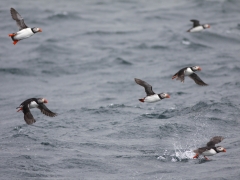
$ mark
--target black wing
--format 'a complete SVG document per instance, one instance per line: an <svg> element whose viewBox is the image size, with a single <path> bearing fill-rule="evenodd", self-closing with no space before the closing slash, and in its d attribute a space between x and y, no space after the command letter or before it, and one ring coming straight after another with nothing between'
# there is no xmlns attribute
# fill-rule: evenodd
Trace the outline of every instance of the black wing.
<svg viewBox="0 0 240 180"><path fill-rule="evenodd" d="M207 86L209 84L204 83L197 74L193 73L190 75L188 76L194 80L196 84L203 86Z"/></svg>
<svg viewBox="0 0 240 180"><path fill-rule="evenodd" d="M193 151L196 152L194 153L201 154L207 150L210 150L212 148L208 147L201 147L203 148L199 148Z"/></svg>
<svg viewBox="0 0 240 180"><path fill-rule="evenodd" d="M24 119L28 125L30 125L36 122L36 121L30 111L28 107L28 104L23 106Z"/></svg>
<svg viewBox="0 0 240 180"><path fill-rule="evenodd" d="M45 105L41 103L42 104L39 104L38 108L40 109L42 113L50 117L55 117L57 114L49 110Z"/></svg>
<svg viewBox="0 0 240 180"><path fill-rule="evenodd" d="M176 80L181 80L179 81L184 82L184 71L185 71L187 67L184 68L180 70L174 75L173 74L172 79L177 78Z"/></svg>
<svg viewBox="0 0 240 180"><path fill-rule="evenodd" d="M19 28L19 30L21 30L29 27L24 23L24 20L18 12L13 8L10 9L10 10L12 17L16 22Z"/></svg>
<svg viewBox="0 0 240 180"><path fill-rule="evenodd" d="M139 79L135 78L135 82L140 85L144 87L145 89L145 93L146 91L147 96L154 95L155 94L152 89L152 86L147 83L146 82Z"/></svg>
<svg viewBox="0 0 240 180"><path fill-rule="evenodd" d="M191 20L189 21L193 22L193 27L195 27L200 26L200 22L197 20Z"/></svg>
<svg viewBox="0 0 240 180"><path fill-rule="evenodd" d="M214 137L207 143L207 147L215 147L215 144L217 144L221 142L224 138L225 137L220 136L216 136Z"/></svg>

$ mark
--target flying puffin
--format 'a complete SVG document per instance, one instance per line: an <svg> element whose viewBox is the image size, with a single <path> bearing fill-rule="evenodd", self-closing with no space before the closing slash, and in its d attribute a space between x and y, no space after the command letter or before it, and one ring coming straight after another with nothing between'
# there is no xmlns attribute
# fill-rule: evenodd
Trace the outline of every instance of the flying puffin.
<svg viewBox="0 0 240 180"><path fill-rule="evenodd" d="M12 20L15 20L19 28L19 31L15 33L9 34L9 37L11 37L13 41L14 46L18 41L28 38L38 32L42 32L41 28L35 28L37 27L29 28L24 22L24 20L18 12L13 8L10 9L10 10L12 18L14 19Z"/></svg>
<svg viewBox="0 0 240 180"><path fill-rule="evenodd" d="M200 25L200 22L197 20L191 20L189 21L193 22L193 27L186 32L199 32L203 30L203 29L210 28L210 25L208 24Z"/></svg>
<svg viewBox="0 0 240 180"><path fill-rule="evenodd" d="M207 144L206 147L199 148L193 151L197 154L192 158L197 158L200 156L198 155L203 155L206 160L210 160L205 156L212 156L218 153L222 152L226 152L226 149L221 146L219 146L215 147L215 144L217 144L221 142L224 138L221 136L217 136L213 137Z"/></svg>
<svg viewBox="0 0 240 180"><path fill-rule="evenodd" d="M196 71L201 71L201 68L198 66L194 66L190 67L186 67L180 70L174 75L173 74L172 79L178 78L175 80L181 80L179 81L184 82L184 80L185 76L188 76L194 80L196 84L203 86L207 86L209 84L204 83L197 74L193 73Z"/></svg>
<svg viewBox="0 0 240 180"><path fill-rule="evenodd" d="M57 114L49 110L44 104L49 102L45 99L43 98L30 98L21 103L19 107L15 108L18 109L17 112L22 111L23 111L24 115L24 119L28 125L30 125L36 122L36 121L30 111L31 108L36 108L40 109L41 112L46 115L50 117L53 117L57 115Z"/></svg>
<svg viewBox="0 0 240 180"><path fill-rule="evenodd" d="M146 82L139 79L135 78L135 82L140 85L144 87L145 89L145 93L146 91L147 96L142 99L139 99L140 102L146 102L151 103L159 101L165 98L170 98L170 95L166 94L168 93L163 93L157 94L153 92L152 87L152 86L147 83Z"/></svg>

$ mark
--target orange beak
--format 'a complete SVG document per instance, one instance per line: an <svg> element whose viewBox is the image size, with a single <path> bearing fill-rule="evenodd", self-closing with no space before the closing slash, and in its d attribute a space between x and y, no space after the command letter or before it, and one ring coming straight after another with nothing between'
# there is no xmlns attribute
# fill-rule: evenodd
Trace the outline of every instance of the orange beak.
<svg viewBox="0 0 240 180"><path fill-rule="evenodd" d="M170 98L170 95L168 94L167 93L166 98Z"/></svg>
<svg viewBox="0 0 240 180"><path fill-rule="evenodd" d="M45 98L43 102L45 103L49 103L48 102Z"/></svg>
<svg viewBox="0 0 240 180"><path fill-rule="evenodd" d="M199 67L198 70L199 71L203 70Z"/></svg>
<svg viewBox="0 0 240 180"><path fill-rule="evenodd" d="M226 149L223 149L223 152L226 152Z"/></svg>
<svg viewBox="0 0 240 180"><path fill-rule="evenodd" d="M210 28L210 25L208 25L208 28Z"/></svg>
<svg viewBox="0 0 240 180"><path fill-rule="evenodd" d="M42 32L42 30L43 29L39 28L39 32Z"/></svg>

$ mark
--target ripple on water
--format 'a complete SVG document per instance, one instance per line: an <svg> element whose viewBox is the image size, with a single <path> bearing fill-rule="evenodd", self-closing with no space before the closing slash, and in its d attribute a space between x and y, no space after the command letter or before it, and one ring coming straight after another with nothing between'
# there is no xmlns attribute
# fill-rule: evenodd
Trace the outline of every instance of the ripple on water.
<svg viewBox="0 0 240 180"><path fill-rule="evenodd" d="M115 62L121 65L132 65L132 63L128 61L123 59L124 58L119 57L115 59Z"/></svg>
<svg viewBox="0 0 240 180"><path fill-rule="evenodd" d="M76 20L74 19L79 20L80 18L80 17L74 13L70 12L70 13L66 11L62 11L64 12L56 12L46 18L49 20L53 20L56 21L67 20L71 19L72 20Z"/></svg>
<svg viewBox="0 0 240 180"><path fill-rule="evenodd" d="M181 134L181 135L191 132L195 131L196 128L192 127L194 126L189 126L184 124L174 123L166 123L168 124L160 125L159 128L160 132L161 132L159 136L162 137L172 137L174 131L174 134Z"/></svg>
<svg viewBox="0 0 240 180"><path fill-rule="evenodd" d="M90 31L85 33L85 35L123 35L134 34L138 31L102 31L99 30L95 31Z"/></svg>
<svg viewBox="0 0 240 180"><path fill-rule="evenodd" d="M31 69L19 68L0 68L0 74L5 75L3 74L8 74L24 76L35 76L34 71L29 70Z"/></svg>

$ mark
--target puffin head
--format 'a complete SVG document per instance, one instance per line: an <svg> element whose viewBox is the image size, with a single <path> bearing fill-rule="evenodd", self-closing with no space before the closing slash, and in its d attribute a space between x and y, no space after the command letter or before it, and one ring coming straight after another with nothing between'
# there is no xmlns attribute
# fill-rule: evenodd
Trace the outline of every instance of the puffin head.
<svg viewBox="0 0 240 180"><path fill-rule="evenodd" d="M42 32L42 30L43 29L34 27L33 29L32 27L32 31L35 33L40 32Z"/></svg>
<svg viewBox="0 0 240 180"><path fill-rule="evenodd" d="M38 103L48 103L48 101L46 99L42 98L38 98Z"/></svg>
<svg viewBox="0 0 240 180"><path fill-rule="evenodd" d="M202 70L200 66L195 66L191 67L193 71L201 71Z"/></svg>
<svg viewBox="0 0 240 180"><path fill-rule="evenodd" d="M159 93L161 94L157 94L163 99L166 98L170 98L170 95L166 93Z"/></svg>
<svg viewBox="0 0 240 180"><path fill-rule="evenodd" d="M208 24L204 24L203 26L206 30L206 28L210 28L210 25Z"/></svg>
<svg viewBox="0 0 240 180"><path fill-rule="evenodd" d="M226 152L226 149L221 146L217 146L216 149L218 152Z"/></svg>

